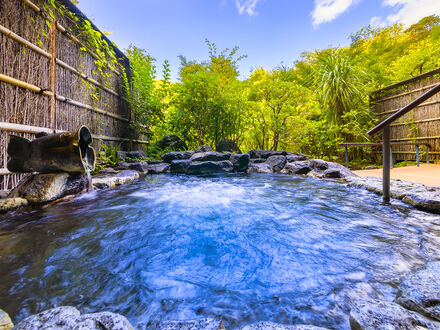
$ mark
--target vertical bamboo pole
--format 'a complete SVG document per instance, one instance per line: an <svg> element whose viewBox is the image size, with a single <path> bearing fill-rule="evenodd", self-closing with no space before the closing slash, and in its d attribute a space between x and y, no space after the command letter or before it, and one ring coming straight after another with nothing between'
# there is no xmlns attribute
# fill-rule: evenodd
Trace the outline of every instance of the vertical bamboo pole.
<svg viewBox="0 0 440 330"><path fill-rule="evenodd" d="M50 128L56 129L56 120L55 122L56 116L56 106L55 83L56 61L55 44L56 46L56 22L54 19L51 23L50 36L50 52L51 56L50 63L50 86L52 94L50 101Z"/></svg>
<svg viewBox="0 0 440 330"><path fill-rule="evenodd" d="M386 204L390 202L390 151L391 150L390 145L390 126L385 126L383 129L383 151L382 149L383 157L383 200Z"/></svg>

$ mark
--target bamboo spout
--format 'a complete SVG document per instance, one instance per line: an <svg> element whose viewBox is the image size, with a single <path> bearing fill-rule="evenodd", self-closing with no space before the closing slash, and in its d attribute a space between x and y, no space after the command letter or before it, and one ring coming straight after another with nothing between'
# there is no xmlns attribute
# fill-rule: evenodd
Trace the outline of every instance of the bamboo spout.
<svg viewBox="0 0 440 330"><path fill-rule="evenodd" d="M76 133L60 133L49 135L45 133L41 133L32 142L26 139L15 135L11 135L7 151L10 157L7 167L9 171L21 173L26 172L38 172L42 173L65 172L80 172L82 173L94 170L95 164L95 151L90 145L92 142L92 136L89 130L86 126L81 126Z"/></svg>

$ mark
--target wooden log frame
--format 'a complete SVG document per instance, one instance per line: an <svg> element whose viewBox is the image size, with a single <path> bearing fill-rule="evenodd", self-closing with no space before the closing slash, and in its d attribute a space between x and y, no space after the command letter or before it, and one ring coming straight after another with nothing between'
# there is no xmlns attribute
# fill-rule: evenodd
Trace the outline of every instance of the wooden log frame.
<svg viewBox="0 0 440 330"><path fill-rule="evenodd" d="M96 108L89 105L84 104L59 95L54 95L58 101L65 102L69 104L89 110L124 122L131 123L128 119L120 116L101 109ZM41 94L50 97L54 96L52 92L39 87L5 75L0 73L0 80L32 91L38 94Z"/></svg>
<svg viewBox="0 0 440 330"><path fill-rule="evenodd" d="M50 129L50 128L34 126L18 124L2 122L0 122L0 130L12 132L38 134L36 133L44 132L50 134L66 132L66 130ZM101 135L92 134L93 139L99 139L109 141L132 142L142 144L149 144L148 141L130 139L126 138L112 137Z"/></svg>
<svg viewBox="0 0 440 330"><path fill-rule="evenodd" d="M24 133L37 134L43 132L50 134L66 132L65 130L57 130L44 127L40 127L27 125L8 123L4 122L0 122L0 131L6 131L18 133ZM112 137L94 134L91 135L95 139L107 141L126 142L132 142L140 144L149 144L149 141L137 140L132 140L124 138ZM0 176L5 175L12 175L17 174L11 172L5 168L0 168Z"/></svg>

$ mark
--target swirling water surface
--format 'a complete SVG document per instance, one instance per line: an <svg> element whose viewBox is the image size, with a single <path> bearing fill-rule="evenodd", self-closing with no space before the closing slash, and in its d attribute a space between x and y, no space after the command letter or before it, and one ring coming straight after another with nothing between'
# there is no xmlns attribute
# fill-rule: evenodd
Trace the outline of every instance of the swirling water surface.
<svg viewBox="0 0 440 330"><path fill-rule="evenodd" d="M351 304L358 299L369 297L393 301L400 278L431 260L439 258L440 240L440 217L415 210L396 201L392 206L381 205L379 197L362 189L350 188L340 184L293 176L255 174L248 176L228 176L198 177L163 175L149 176L133 184L103 191L89 193L78 198L24 213L0 216L0 307L8 312L16 322L27 316L55 306L74 305L84 313L106 310L124 314L136 328L147 328L165 320L181 320L205 317L222 317L227 328L239 328L246 324L264 320L287 324L310 324L340 329L349 328L348 319Z"/></svg>

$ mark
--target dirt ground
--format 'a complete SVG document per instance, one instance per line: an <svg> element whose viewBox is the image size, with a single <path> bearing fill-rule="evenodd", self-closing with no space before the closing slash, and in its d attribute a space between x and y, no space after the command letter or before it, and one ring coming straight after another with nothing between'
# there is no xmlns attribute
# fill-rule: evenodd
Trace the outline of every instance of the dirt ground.
<svg viewBox="0 0 440 330"><path fill-rule="evenodd" d="M420 167L415 166L411 166L391 169L391 179L399 179L407 181L422 183L428 186L436 187L440 187L440 165L434 164L422 164L421 162ZM362 177L369 176L378 177L382 177L382 169L375 169L373 170L362 170L354 171L354 173Z"/></svg>

